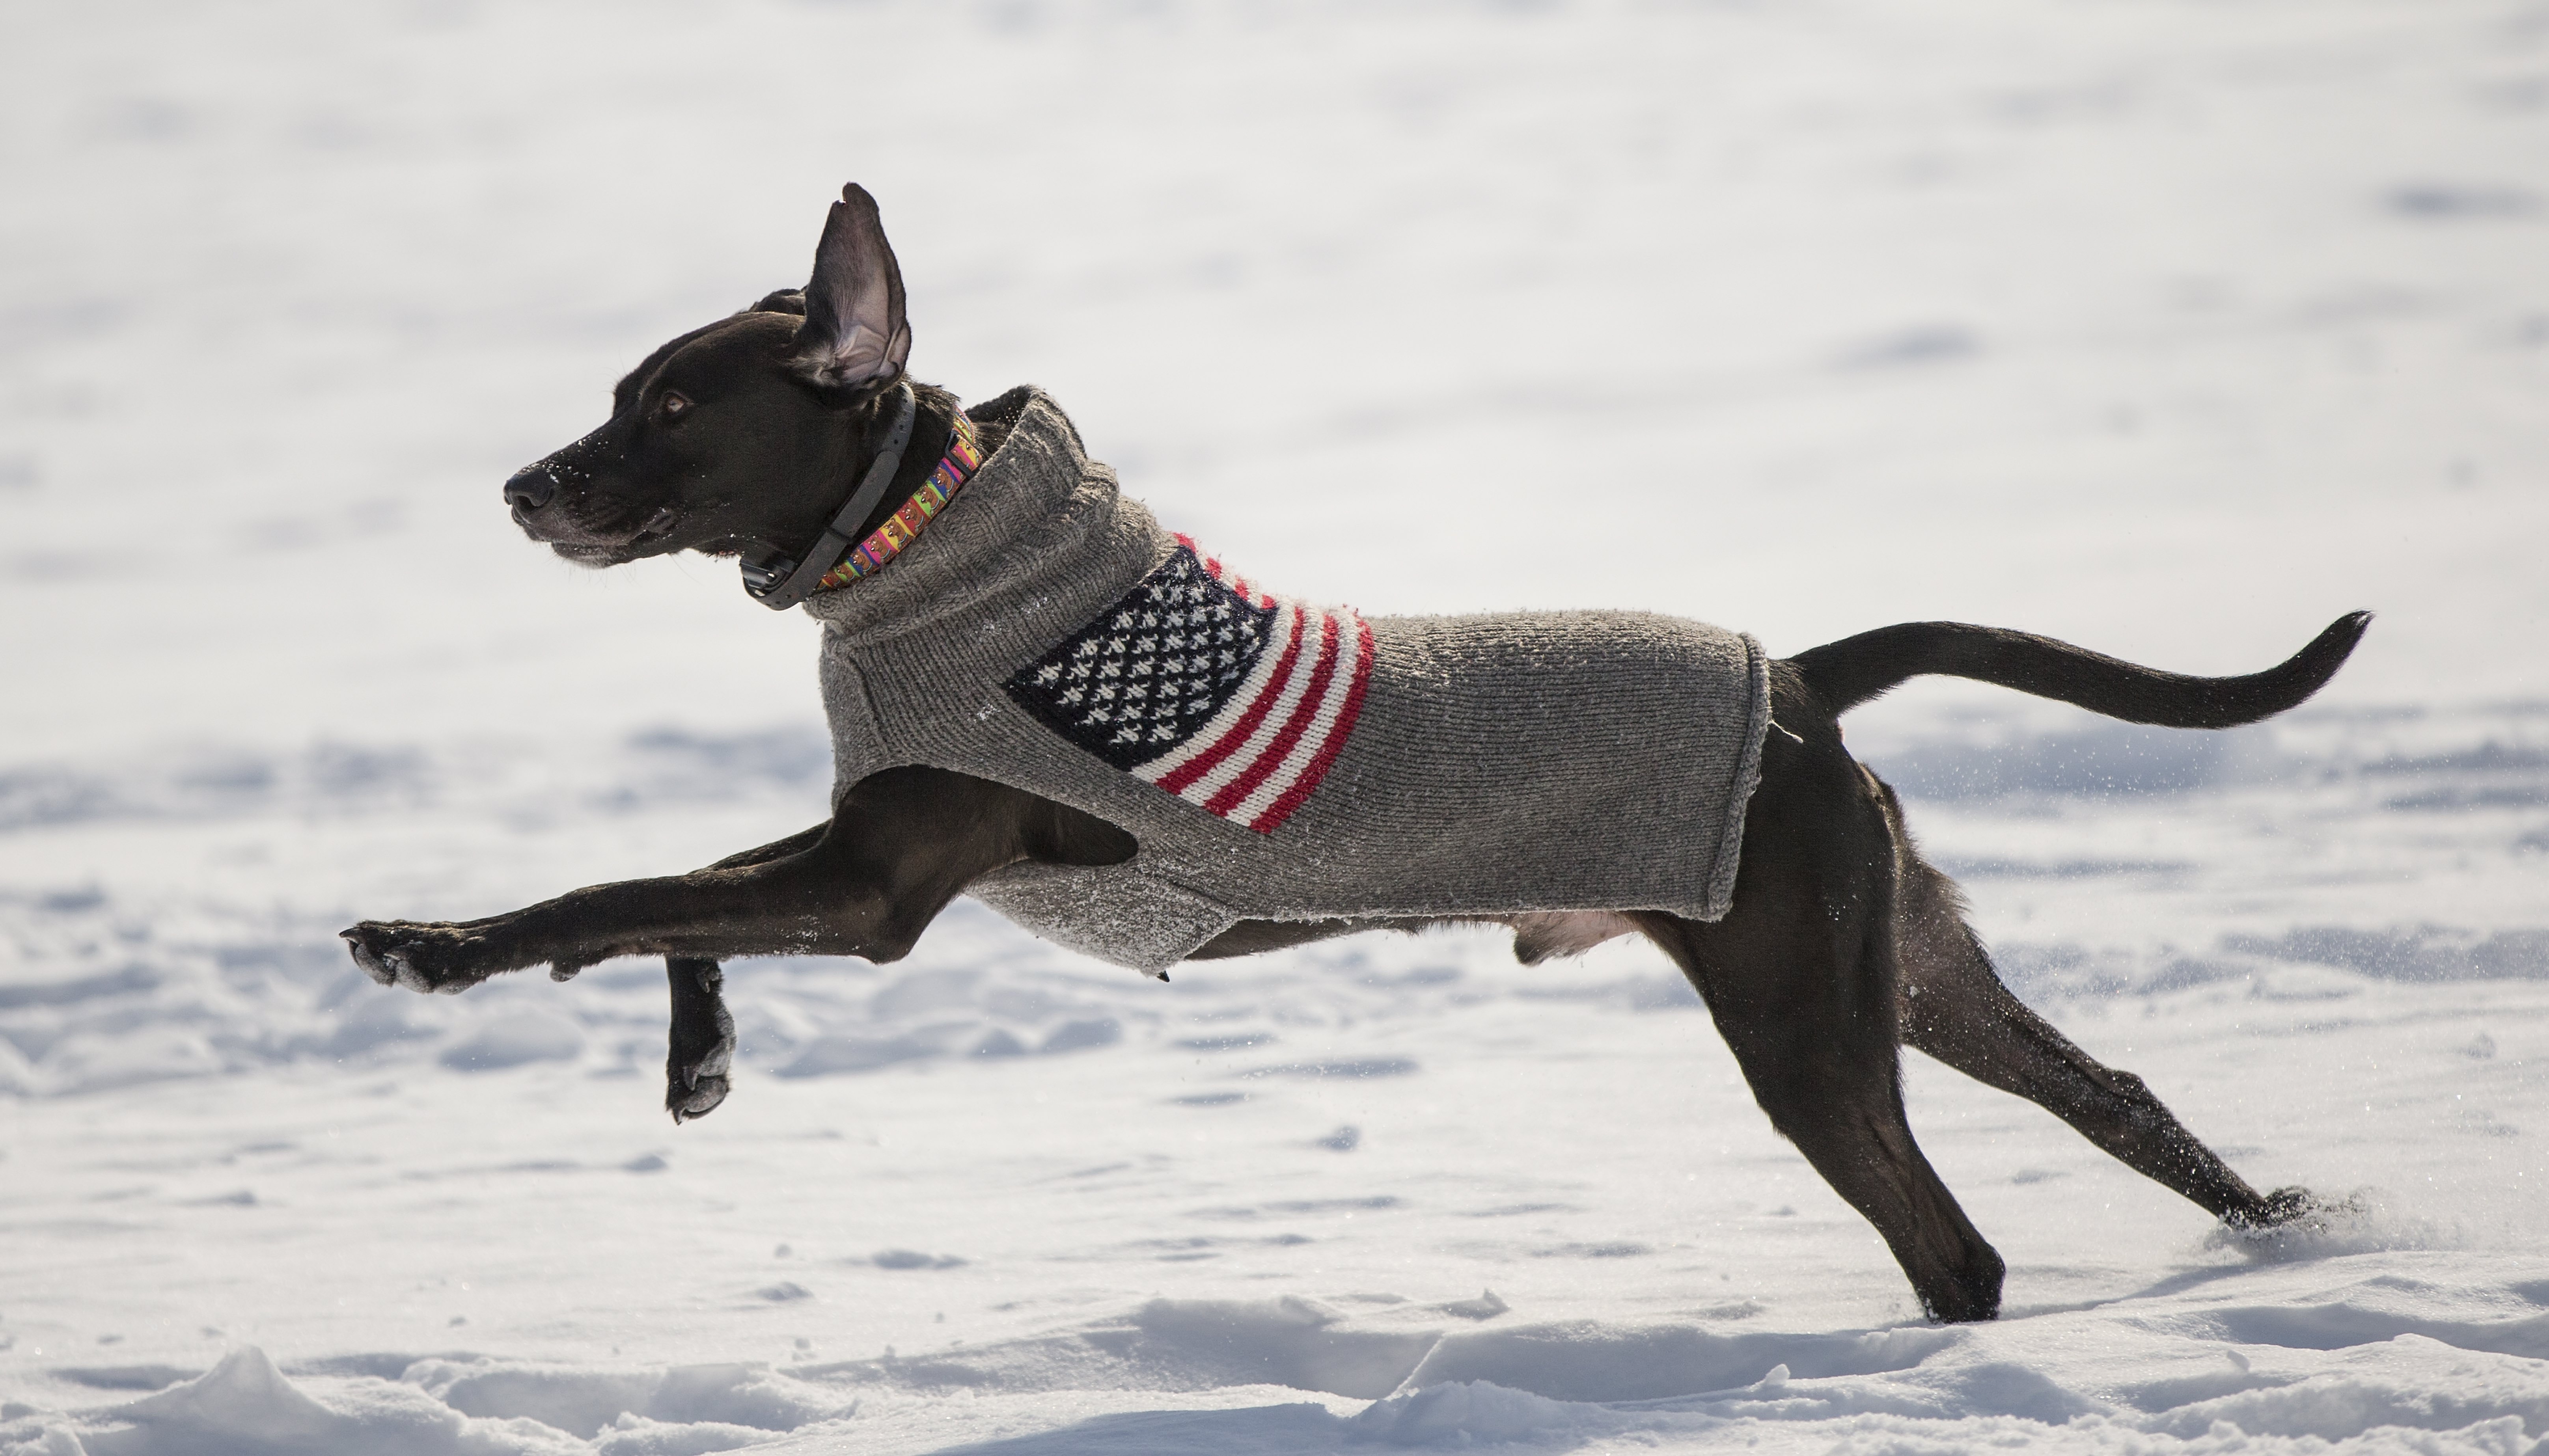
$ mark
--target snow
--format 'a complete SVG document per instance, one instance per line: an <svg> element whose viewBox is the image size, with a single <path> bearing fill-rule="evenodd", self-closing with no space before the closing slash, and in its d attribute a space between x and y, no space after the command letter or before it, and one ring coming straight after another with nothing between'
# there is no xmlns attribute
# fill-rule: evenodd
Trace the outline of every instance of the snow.
<svg viewBox="0 0 2549 1456"><path fill-rule="evenodd" d="M102 3L18 17L0 56L0 652L15 691L0 695L0 1453L1288 1453L1391 1448L2526 1452L2548 1436L2549 681L2549 12L2533 0L2136 0L1218 7L1173 3L311 4ZM1929 1326L1875 1234L1769 1133L1688 988L1639 945L1524 970L1489 934L1348 941L1148 980L1059 952L960 903L904 962L736 961L733 1092L703 1122L663 1116L664 971L635 960L429 998L373 986L332 935L360 916L475 917L585 883L692 866L816 821L829 783L805 621L761 612L709 562L574 573L520 542L496 503L505 475L596 423L608 385L657 341L802 277L825 201L853 177L879 195L910 288L917 372L975 399L1040 382L1165 518L1289 591L1380 611L1591 604L1673 610L1756 631L1778 653L1899 619L2005 622L2184 672L2263 667L2347 608L2383 614L2330 691L2287 720L2219 736L2131 729L1978 686L1921 683L1849 719L2025 996L2095 1054L2137 1072L2246 1177L2347 1200L2313 1227L2237 1237L2023 1104L1908 1056L1922 1145L2012 1268L1999 1322Z"/></svg>

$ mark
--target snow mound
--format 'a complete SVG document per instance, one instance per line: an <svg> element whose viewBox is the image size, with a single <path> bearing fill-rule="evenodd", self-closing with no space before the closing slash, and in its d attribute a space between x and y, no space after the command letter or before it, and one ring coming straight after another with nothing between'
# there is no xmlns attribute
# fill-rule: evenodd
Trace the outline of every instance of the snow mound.
<svg viewBox="0 0 2549 1456"><path fill-rule="evenodd" d="M260 1349L242 1345L202 1376L129 1404L82 1413L73 1424L47 1420L26 1440L0 1446L7 1456L696 1456L762 1443L849 1415L857 1404L743 1364L686 1367L657 1372L619 1372L550 1367L493 1367L483 1362L430 1360L413 1363L400 1379L306 1377L327 1397L324 1401L285 1376Z"/></svg>
<svg viewBox="0 0 2549 1456"><path fill-rule="evenodd" d="M401 1378L467 1415L488 1418L524 1418L583 1436L604 1433L636 1451L647 1442L680 1444L664 1432L672 1426L750 1429L760 1439L846 1413L848 1405L835 1393L744 1364L684 1366L662 1371L604 1371L551 1366L495 1365L490 1362L427 1360L413 1364Z"/></svg>
<svg viewBox="0 0 2549 1456"><path fill-rule="evenodd" d="M1398 1389L1437 1341L1432 1330L1352 1327L1338 1312L1312 1300L1289 1296L1270 1301L1154 1299L1125 1317L1067 1333L921 1356L839 1363L801 1371L827 1381L931 1390L966 1389L1006 1394L1078 1389L1204 1390L1229 1386L1272 1385L1361 1399L1383 1398Z"/></svg>
<svg viewBox="0 0 2549 1456"><path fill-rule="evenodd" d="M1681 1323L1629 1329L1576 1321L1456 1333L1442 1339L1408 1377L1413 1385L1479 1382L1562 1400L1585 1402L1648 1400L1731 1390L1750 1384L1774 1367L1808 1378L1906 1370L1958 1343L1962 1336L1952 1329L1915 1328L1825 1334L1748 1333L1729 1336Z"/></svg>
<svg viewBox="0 0 2549 1456"><path fill-rule="evenodd" d="M338 1383L332 1404L322 1404L287 1380L259 1348L239 1346L199 1379L99 1413L99 1425L75 1432L57 1425L16 1451L58 1456L84 1451L89 1456L332 1456L358 1451L368 1456L549 1456L586 1450L582 1443L533 1420L475 1420L418 1389L373 1378Z"/></svg>
<svg viewBox="0 0 2549 1456"><path fill-rule="evenodd" d="M2420 1335L2404 1334L2392 1341L2345 1352L2332 1369L2295 1382L2190 1404L2142 1422L2153 1433L2195 1438L2231 1428L2251 1435L2346 1441L2389 1429L2404 1437L2407 1430L2458 1433L2462 1449L2528 1450L2522 1431L2549 1429L2549 1392L2543 1389L2537 1361L2465 1350Z"/></svg>
<svg viewBox="0 0 2549 1456"><path fill-rule="evenodd" d="M592 1449L600 1456L699 1456L766 1443L771 1440L771 1432L761 1428L715 1422L664 1423L625 1412L598 1436Z"/></svg>
<svg viewBox="0 0 2549 1456"><path fill-rule="evenodd" d="M1583 1411L1557 1401L1481 1381L1436 1385L1405 1396L1377 1402L1351 1422L1356 1438L1402 1446L1452 1445L1464 1446L1483 1441L1519 1441L1561 1430L1579 1421Z"/></svg>

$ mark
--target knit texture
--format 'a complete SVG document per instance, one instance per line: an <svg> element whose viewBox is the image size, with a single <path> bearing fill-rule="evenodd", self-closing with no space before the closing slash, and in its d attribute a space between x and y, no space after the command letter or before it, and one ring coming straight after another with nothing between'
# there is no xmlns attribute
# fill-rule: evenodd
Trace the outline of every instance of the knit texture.
<svg viewBox="0 0 2549 1456"><path fill-rule="evenodd" d="M1298 753L1274 776L1311 785L1272 812L1276 796L1182 794L1141 775L1138 746L1112 747L1025 686L1098 631L1185 549L1086 453L1068 418L1042 391L1017 389L968 412L997 444L963 491L886 571L804 602L824 624L820 677L835 749L836 794L885 768L924 764L1007 783L1085 811L1135 836L1141 852L1114 867L1012 864L978 879L967 891L1029 930L1077 951L1156 975L1239 921L1644 909L1714 921L1727 911L1768 713L1765 659L1752 637L1665 615L1597 611L1363 618L1344 608L1305 608L1238 583L1243 596L1356 636L1368 657L1354 710L1308 775ZM1183 753L1211 736L1190 722Z"/></svg>

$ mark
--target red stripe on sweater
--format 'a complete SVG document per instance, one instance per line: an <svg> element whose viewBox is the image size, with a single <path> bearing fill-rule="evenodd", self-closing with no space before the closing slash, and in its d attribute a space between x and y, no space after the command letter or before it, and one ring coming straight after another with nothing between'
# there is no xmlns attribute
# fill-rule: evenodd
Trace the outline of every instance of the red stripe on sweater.
<svg viewBox="0 0 2549 1456"><path fill-rule="evenodd" d="M1376 655L1370 626L1358 616L1359 637L1356 664L1345 703L1314 758L1289 787L1249 826L1258 833L1271 833L1288 819L1315 790L1347 741L1358 718Z"/></svg>
<svg viewBox="0 0 2549 1456"><path fill-rule="evenodd" d="M1334 676L1340 634L1334 616L1322 612L1321 652L1304 691L1272 742L1241 774L1215 793L1205 806L1208 811L1225 817L1278 767L1315 716Z"/></svg>
<svg viewBox="0 0 2549 1456"><path fill-rule="evenodd" d="M1273 676L1233 728L1203 753L1157 780L1161 787L1173 793L1181 791L1246 743L1281 693L1299 655L1303 627L1301 613L1295 612L1291 636Z"/></svg>

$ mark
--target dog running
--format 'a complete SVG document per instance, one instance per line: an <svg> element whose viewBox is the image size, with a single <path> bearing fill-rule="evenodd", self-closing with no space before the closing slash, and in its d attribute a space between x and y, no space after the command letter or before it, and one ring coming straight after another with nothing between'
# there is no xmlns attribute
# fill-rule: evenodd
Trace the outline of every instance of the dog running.
<svg viewBox="0 0 2549 1456"><path fill-rule="evenodd" d="M900 275L873 198L854 183L830 209L809 282L666 342L618 382L607 423L506 481L502 496L520 530L568 561L596 569L683 551L737 558L749 598L822 619L821 680L837 765L827 820L687 874L594 886L462 924L368 920L342 933L357 963L381 984L453 994L500 973L545 964L559 981L611 956L663 956L673 991L667 1104L677 1121L706 1114L728 1094L734 1032L721 1000L721 959L798 953L898 959L953 898L969 893L1046 939L1148 973L1356 933L1469 922L1509 925L1525 964L1643 934L1695 985L1773 1126L1884 1237L1932 1320L1984 1320L1999 1311L2005 1266L1923 1156L1904 1116L1898 1048L1906 1045L2050 1111L2115 1157L2238 1228L2270 1228L2318 1206L2303 1188L2259 1193L2186 1130L2136 1076L2100 1063L2014 998L1965 919L1958 889L1916 851L1895 793L1842 747L1841 715L1923 674L1991 682L2129 722L2206 730L2256 722L2306 701L2343 665L2371 618L2349 613L2277 668L2214 680L2157 672L2025 632L1953 623L1895 624L1774 661L1747 635L1656 614L1595 611L1388 618L1285 597L1127 500L1050 396L1024 388L973 408L904 372L911 341Z"/></svg>

